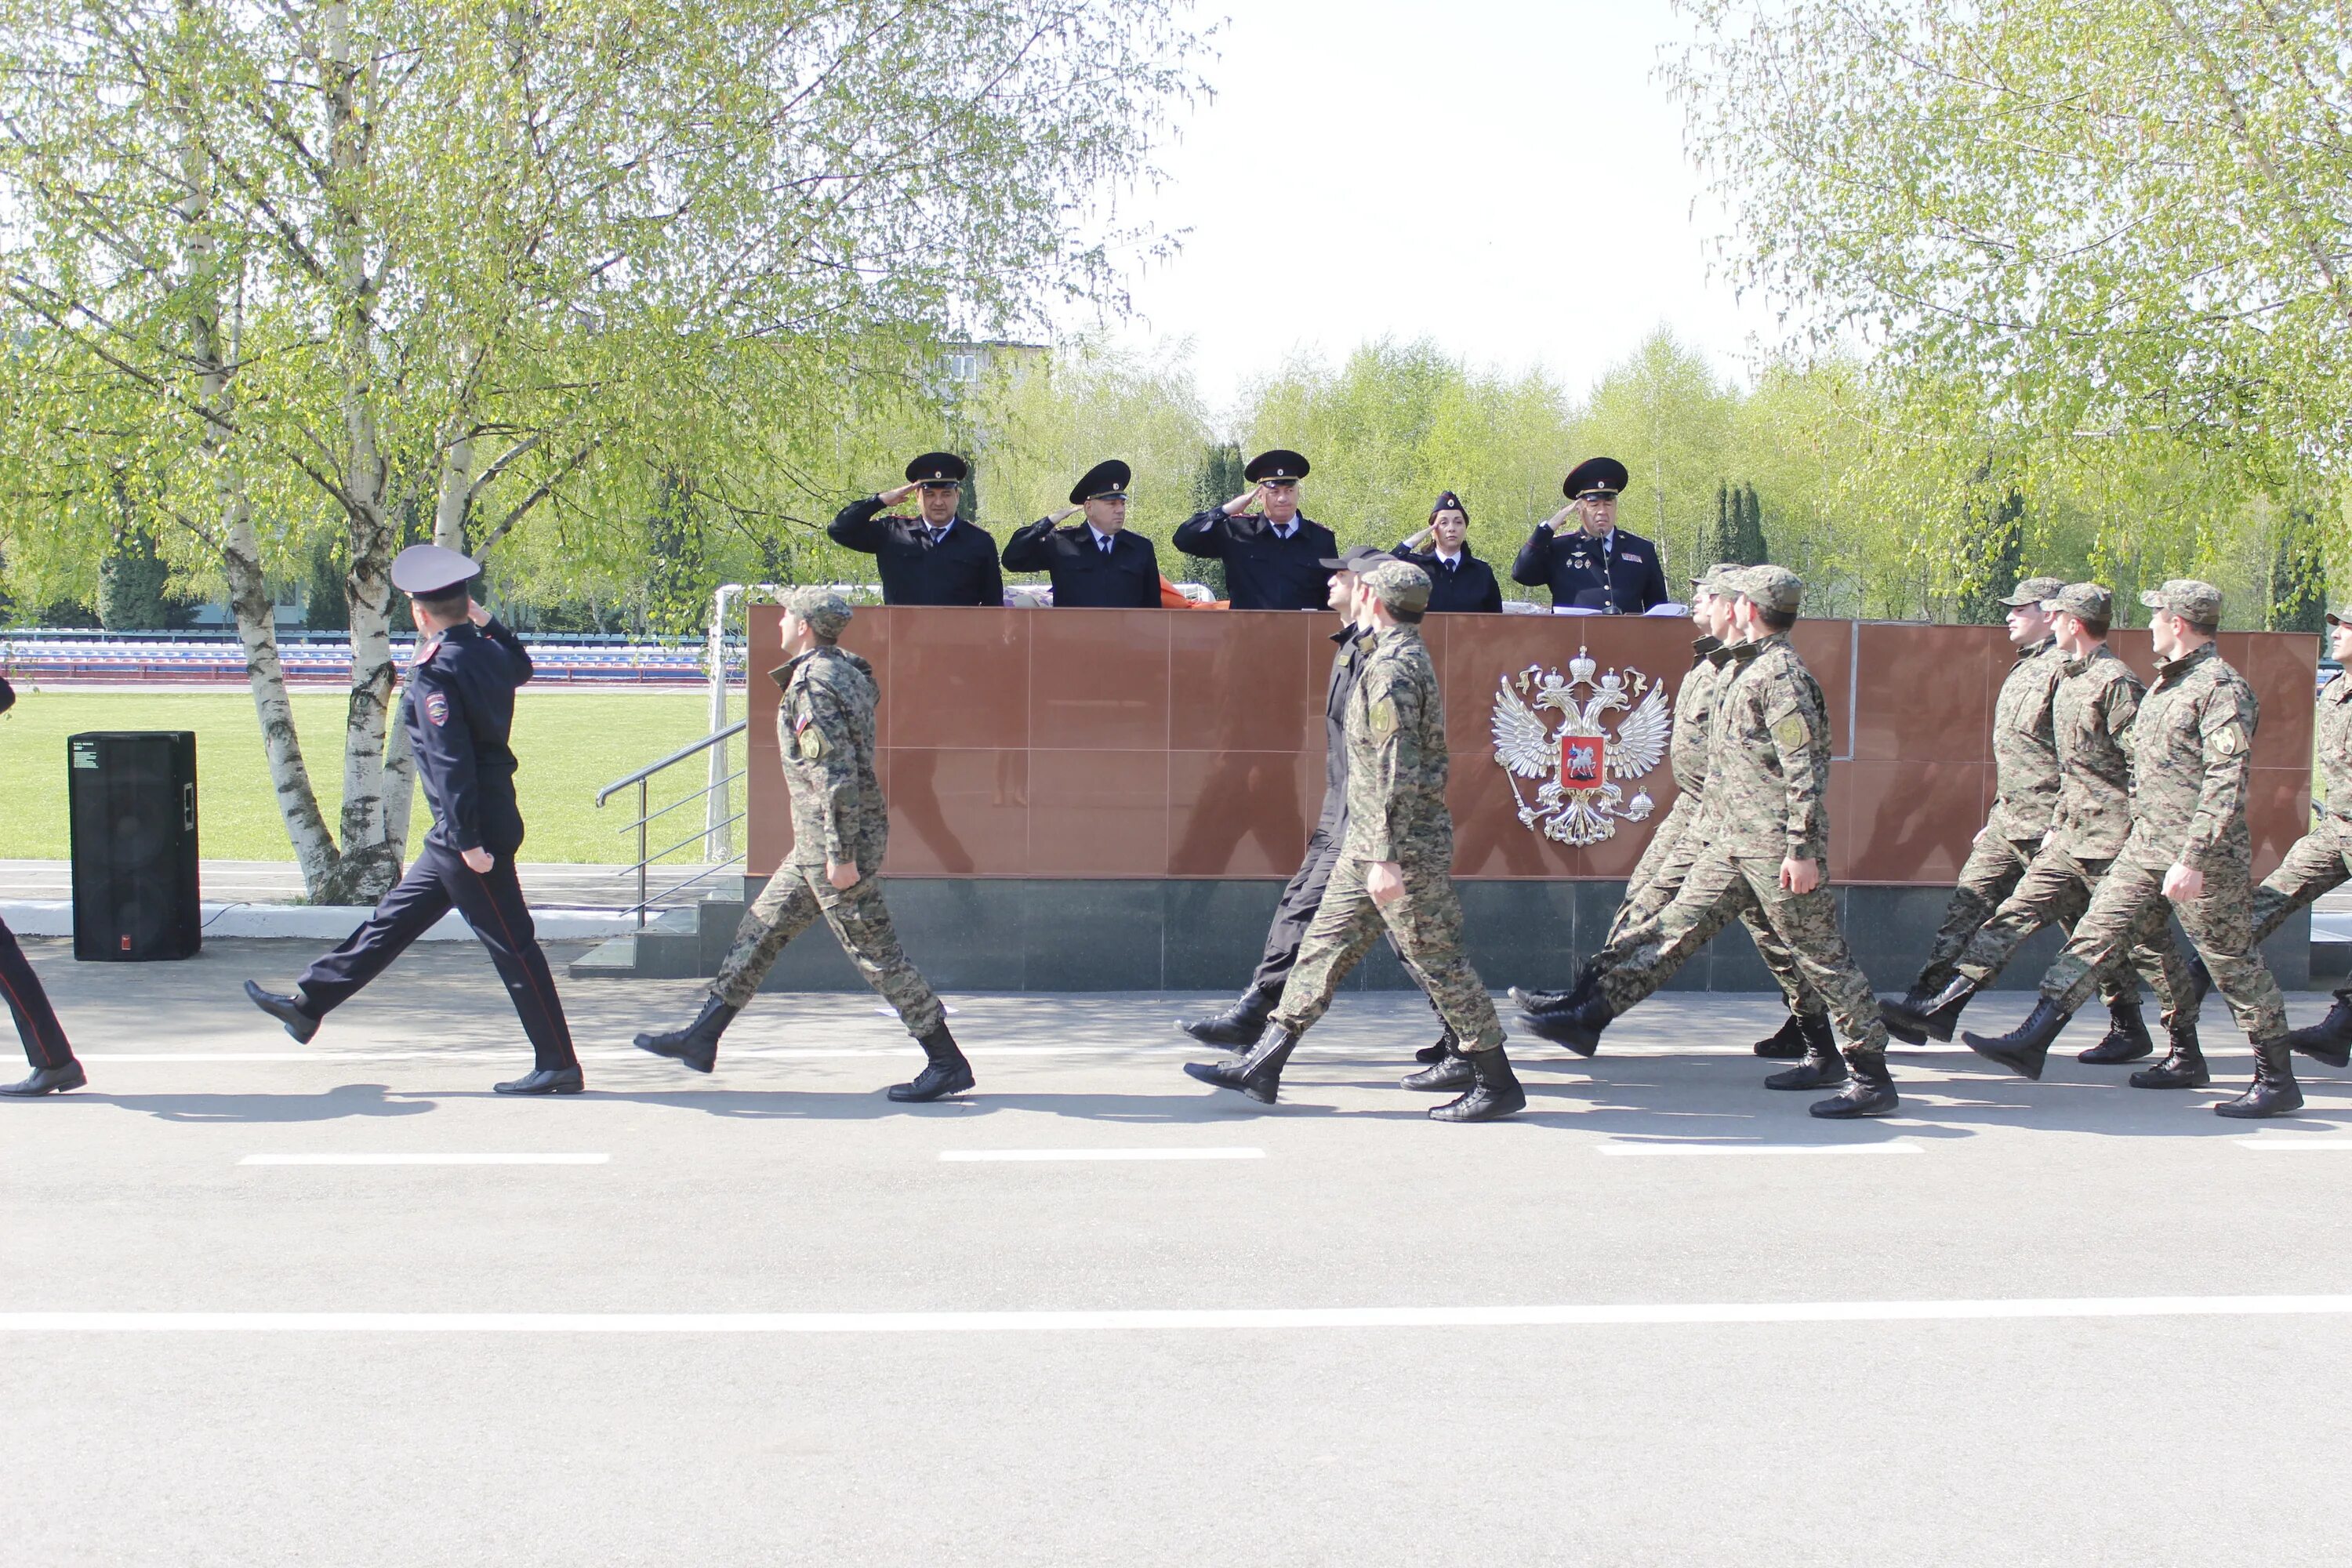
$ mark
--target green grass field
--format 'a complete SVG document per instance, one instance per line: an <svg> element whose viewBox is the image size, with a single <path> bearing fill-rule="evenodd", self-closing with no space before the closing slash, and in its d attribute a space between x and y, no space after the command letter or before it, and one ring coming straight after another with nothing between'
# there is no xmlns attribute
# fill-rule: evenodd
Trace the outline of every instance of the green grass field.
<svg viewBox="0 0 2352 1568"><path fill-rule="evenodd" d="M211 859L290 860L293 855L270 787L251 697L242 689L121 694L53 688L20 691L18 703L0 726L0 858L65 858L68 853L65 737L78 731L109 730L192 730L196 732L204 857ZM634 817L634 789L599 811L593 805L595 790L707 732L708 698L701 692L538 692L526 689L519 697L514 735L520 802L530 832L522 857L529 861L626 863L635 859L634 838L618 831ZM343 698L338 692L298 692L293 706L314 786L331 825L340 807ZM671 770L656 785L656 806L701 785L707 774L699 760ZM654 826L680 825L656 849L700 822L700 807L692 805ZM420 794L415 806L412 844L431 820ZM734 767L743 765L740 740L730 751Z"/></svg>

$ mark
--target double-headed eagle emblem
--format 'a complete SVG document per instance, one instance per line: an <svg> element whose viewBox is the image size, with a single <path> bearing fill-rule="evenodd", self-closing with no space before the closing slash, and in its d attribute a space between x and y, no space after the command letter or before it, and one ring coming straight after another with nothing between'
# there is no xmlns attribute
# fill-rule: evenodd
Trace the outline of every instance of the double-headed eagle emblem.
<svg viewBox="0 0 2352 1568"><path fill-rule="evenodd" d="M1654 811L1654 802L1643 789L1626 802L1615 779L1638 780L1664 757L1673 720L1663 686L1635 669L1612 670L1595 679L1597 664L1581 647L1569 665L1569 679L1536 665L1500 679L1492 720L1496 758L1507 772L1522 824L1560 842L1581 847L1612 837L1617 820L1643 821ZM1538 710L1548 709L1565 714L1565 723L1554 731ZM1531 801L1520 791L1519 779L1543 780ZM1601 721L1612 713L1623 713L1612 734Z"/></svg>

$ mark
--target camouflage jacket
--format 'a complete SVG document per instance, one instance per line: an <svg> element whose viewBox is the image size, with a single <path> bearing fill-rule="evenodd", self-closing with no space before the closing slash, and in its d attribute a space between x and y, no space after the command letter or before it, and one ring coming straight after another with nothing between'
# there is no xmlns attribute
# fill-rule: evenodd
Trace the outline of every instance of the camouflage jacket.
<svg viewBox="0 0 2352 1568"><path fill-rule="evenodd" d="M1448 765L1443 702L1432 661L1417 626L1401 626L1381 630L1366 650L1347 710L1348 803L1341 854L1351 859L1418 863L1443 868L1451 865L1452 821L1445 802Z"/></svg>
<svg viewBox="0 0 2352 1568"><path fill-rule="evenodd" d="M1702 637L1694 642L1694 662L1675 695L1669 757L1671 772L1681 793L1695 796L1703 792L1707 775L1707 750L1713 707L1717 686L1718 664L1711 658L1724 646L1713 637Z"/></svg>
<svg viewBox="0 0 2352 1568"><path fill-rule="evenodd" d="M782 763L791 800L793 833L791 863L819 866L828 859L855 864L867 875L879 868L887 845L887 811L875 769L875 712L879 692L867 661L837 647L821 645L770 673L783 689L777 721Z"/></svg>
<svg viewBox="0 0 2352 1568"><path fill-rule="evenodd" d="M1823 694L1785 635L1774 635L1733 647L1714 715L1702 826L1709 847L1737 858L1827 859L1829 836L1826 800L1830 773L1831 735Z"/></svg>
<svg viewBox="0 0 2352 1568"><path fill-rule="evenodd" d="M2134 826L2121 854L2137 865L2161 869L2178 861L2199 870L2251 862L2250 837L2245 817L2252 745L2258 721L2258 703L2249 683L2208 643L2184 658L2159 667L2158 681L2144 699L2133 728Z"/></svg>
<svg viewBox="0 0 2352 1568"><path fill-rule="evenodd" d="M2352 824L2352 678L2340 671L2319 692L2315 719L2315 752L2326 796L2324 810L2337 820Z"/></svg>
<svg viewBox="0 0 2352 1568"><path fill-rule="evenodd" d="M2049 842L2078 859L2111 859L2119 853L2132 826L2130 733L2144 700L2145 686L2119 656L2102 644L2084 659L2068 661L2053 700L2052 711L2061 772L2061 795Z"/></svg>
<svg viewBox="0 0 2352 1568"><path fill-rule="evenodd" d="M1997 794L1987 825L1992 832L2015 841L2037 840L2048 831L2061 795L2061 771L2053 718L2053 693L2064 673L2064 661L2053 638L2021 649L1996 700L1992 737Z"/></svg>

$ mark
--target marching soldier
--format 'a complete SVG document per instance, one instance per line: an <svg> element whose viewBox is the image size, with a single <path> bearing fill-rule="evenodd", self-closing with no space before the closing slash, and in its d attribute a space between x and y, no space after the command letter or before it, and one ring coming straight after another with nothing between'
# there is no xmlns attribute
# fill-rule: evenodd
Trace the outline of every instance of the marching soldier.
<svg viewBox="0 0 2352 1568"><path fill-rule="evenodd" d="M2253 942L2258 945L2278 930L2291 915L2352 878L2352 680L2341 668L2320 691L2316 710L2316 753L2326 790L2318 824L2291 848L2278 868L2256 889L2252 900ZM2293 1032L2287 1038L2292 1048L2337 1069L2352 1064L2352 985L2336 991L2328 1015L2320 1025ZM2326 615L2332 655L2340 665L2352 664L2352 619L2338 610Z"/></svg>
<svg viewBox="0 0 2352 1568"><path fill-rule="evenodd" d="M836 645L853 613L842 597L824 588L800 587L784 600L787 663L769 674L783 689L778 717L780 752L793 807L793 852L746 913L698 1018L683 1031L636 1036L636 1047L710 1073L720 1035L753 994L784 947L822 915L868 984L892 1006L929 1058L915 1080L888 1089L890 1100L921 1103L972 1089L975 1076L950 1032L940 999L901 951L884 902L879 879L887 835L887 810L874 768L877 687L868 663Z"/></svg>
<svg viewBox="0 0 2352 1568"><path fill-rule="evenodd" d="M1096 465L1070 489L1068 508L1015 531L1001 557L1005 571L1050 573L1055 607L1160 607L1160 574L1152 542L1126 531L1130 466L1116 459ZM1056 527L1082 510L1086 519L1082 526Z"/></svg>
<svg viewBox="0 0 2352 1568"><path fill-rule="evenodd" d="M1487 994L1461 951L1461 908L1450 878L1453 828L1444 798L1447 756L1440 687L1418 627L1430 593L1427 576L1410 563L1391 560L1370 567L1357 590L1362 613L1377 631L1347 710L1348 811L1338 865L1276 1006L1270 1035L1243 1058L1213 1064L1186 1064L1188 1075L1269 1104L1276 1100L1281 1073L1299 1038L1327 1010L1339 984L1387 929L1406 963L1421 976L1461 1048L1469 1083L1465 1094L1430 1110L1432 1119L1465 1122L1505 1117L1524 1107L1527 1099L1503 1050L1504 1034Z"/></svg>
<svg viewBox="0 0 2352 1568"><path fill-rule="evenodd" d="M838 513L826 531L835 543L877 556L886 605L952 605L1002 607L1004 599L996 543L989 532L957 513L961 483L970 472L966 459L950 453L934 452L919 456L906 466L907 485L850 503ZM920 516L914 518L878 515L919 493Z"/></svg>
<svg viewBox="0 0 2352 1568"><path fill-rule="evenodd" d="M2063 952L2043 977L2037 1005L2020 1028L2006 1037L1962 1036L1971 1048L2021 1076L2036 1077L2050 1045L2108 969L2135 946L2153 941L2171 906L2256 1051L2255 1082L2242 1095L2213 1109L2232 1119L2269 1117L2298 1110L2304 1101L2293 1074L2281 992L2253 943L2250 838L2244 810L2258 707L2250 683L2221 658L2215 645L2222 603L2220 590L2201 581L2177 579L2141 595L2148 608L2159 676L2133 722L2133 825ZM2178 1043L2160 1065L2132 1075L2134 1086L2154 1089L2201 1088L2210 1074L2194 1041Z"/></svg>
<svg viewBox="0 0 2352 1568"><path fill-rule="evenodd" d="M1937 1007L1926 1003L1952 985L1959 955L1976 932L2019 885L2052 823L2062 793L2059 743L2053 730L2053 697L2068 661L2051 634L2051 615L2043 606L2067 585L2055 576L2024 579L2002 603L2016 659L1996 700L1992 733L1997 795L1987 821L1975 837L1925 964L1902 999L1884 1005L1889 1033L1911 1045L1950 1039L1969 991ZM2152 1051L2135 983L2120 970L2102 980L2112 1022L2098 1060L2126 1062Z"/></svg>
<svg viewBox="0 0 2352 1568"><path fill-rule="evenodd" d="M501 1095L578 1094L584 1083L559 996L520 887L514 859L525 836L512 783L518 763L510 746L515 691L533 673L528 654L514 635L471 599L469 585L481 568L464 553L421 543L402 551L391 565L392 584L408 594L419 639L402 715L435 822L403 879L350 939L306 969L291 995L268 993L248 979L247 996L301 1043L312 1038L327 1013L356 994L455 906L489 952L534 1049L534 1069L520 1079L493 1085Z"/></svg>
<svg viewBox="0 0 2352 1568"><path fill-rule="evenodd" d="M1899 1104L1885 1059L1886 1036L1874 999L1837 925L1834 901L1823 879L1829 837L1826 804L1832 737L1822 691L1786 637L1801 605L1802 583L1783 567L1744 568L1734 580L1734 628L1740 637L1716 705L1703 817L1706 848L1655 924L1654 937L1592 977L1574 1006L1529 1018L1533 1032L1589 1055L1610 1021L1654 992L1736 915L1756 907L1789 948L1806 984L1823 999L1846 1043L1842 1062L1832 1042L1809 1049L1801 1064L1768 1079L1766 1087L1791 1090L1844 1084L1840 1093L1810 1107L1813 1116L1836 1119L1888 1114Z"/></svg>
<svg viewBox="0 0 2352 1568"><path fill-rule="evenodd" d="M1339 552L1332 531L1304 517L1299 510L1299 481L1309 473L1309 462L1297 452L1277 448L1259 454L1245 466L1244 478L1255 487L1223 504L1197 513L1178 529L1173 539L1179 549L1193 556L1223 561L1228 600L1233 609L1317 610L1325 606L1328 596L1328 570L1322 563Z"/></svg>
<svg viewBox="0 0 2352 1568"><path fill-rule="evenodd" d="M87 1085L86 1072L75 1056L41 984L4 921L0 922L0 996L5 998L33 1072L24 1079L0 1087L0 1095L31 1098L74 1089ZM9 711L16 700L12 686L0 678L0 715Z"/></svg>
<svg viewBox="0 0 2352 1568"><path fill-rule="evenodd" d="M1402 542L1393 553L1423 570L1433 583L1429 613L1502 613L1501 591L1490 565L1472 552L1467 544L1468 521L1465 509L1455 492L1446 490L1434 502L1428 526Z"/></svg>
<svg viewBox="0 0 2352 1568"><path fill-rule="evenodd" d="M1521 585L1549 587L1555 607L1589 609L1609 614L1641 614L1669 598L1659 554L1653 542L1616 527L1618 498L1629 483L1626 466L1612 458L1593 458L1575 467L1565 479L1562 491L1570 502L1535 528L1515 560L1511 575ZM1579 525L1563 539L1557 531L1573 515Z"/></svg>
<svg viewBox="0 0 2352 1568"><path fill-rule="evenodd" d="M1927 998L1885 1005L1891 1032L1928 1029L1933 1019L1950 1020L2004 968L2019 945L2047 924L2072 931L2128 837L2131 822L2131 732L2144 700L2145 685L2106 645L2114 602L2107 588L2083 582L2063 587L2047 605L2063 676L2053 694L2049 714L2061 774L2060 796L2048 830L2021 877L1993 915L1979 926L1951 966L1953 977ZM2196 1022L2200 994L2167 924L2130 952L2129 960L2165 1000L2165 1019L2174 1053L2197 1053ZM2151 1054L2152 1047L2118 1026L2077 1058L2093 1065L2128 1062ZM2038 1079L2042 1058L2023 1062Z"/></svg>

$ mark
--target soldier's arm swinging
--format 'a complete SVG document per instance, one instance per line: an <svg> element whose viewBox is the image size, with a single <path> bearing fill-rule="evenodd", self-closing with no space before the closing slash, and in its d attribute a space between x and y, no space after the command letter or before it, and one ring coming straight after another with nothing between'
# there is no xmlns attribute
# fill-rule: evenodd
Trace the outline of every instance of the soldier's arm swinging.
<svg viewBox="0 0 2352 1568"><path fill-rule="evenodd" d="M1828 781L1828 735L1795 692L1783 692L1767 716L1767 730L1774 747L1786 793L1786 830L1788 845L1779 880L1791 893L1805 895L1819 886L1827 844L1825 801Z"/></svg>
<svg viewBox="0 0 2352 1568"><path fill-rule="evenodd" d="M2225 854L2222 839L2231 824L2242 816L2249 789L2249 769L2254 719L2243 710L2236 692L2219 686L2206 695L2198 713L2203 766L2198 806L2190 821L2189 834L2164 881L2166 897L2191 901L2202 896L2205 870L2216 857Z"/></svg>
<svg viewBox="0 0 2352 1568"><path fill-rule="evenodd" d="M415 727L422 773L429 802L467 864L477 872L487 872L495 862L482 843L478 766L471 729L460 693L453 684L442 680L428 663L412 674L413 701L423 721Z"/></svg>
<svg viewBox="0 0 2352 1568"><path fill-rule="evenodd" d="M820 796L828 881L838 889L854 886L860 873L844 827L856 811L859 786L853 749L854 726L849 716L822 686L811 684L801 692L795 735L801 757L822 774L825 787Z"/></svg>

